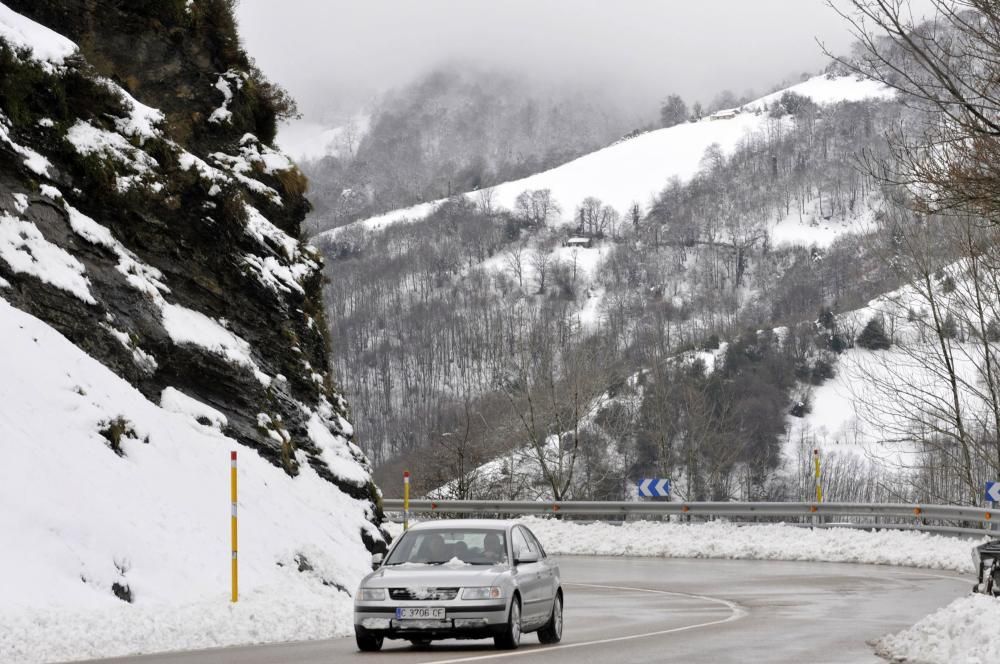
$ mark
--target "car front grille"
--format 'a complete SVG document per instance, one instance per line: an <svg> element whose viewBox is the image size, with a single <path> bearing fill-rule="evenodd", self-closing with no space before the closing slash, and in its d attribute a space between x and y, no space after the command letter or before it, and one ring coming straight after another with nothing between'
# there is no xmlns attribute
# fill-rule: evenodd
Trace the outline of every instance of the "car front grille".
<svg viewBox="0 0 1000 664"><path fill-rule="evenodd" d="M452 600L456 598L460 588L389 588L389 597L394 600L413 601L440 600Z"/></svg>

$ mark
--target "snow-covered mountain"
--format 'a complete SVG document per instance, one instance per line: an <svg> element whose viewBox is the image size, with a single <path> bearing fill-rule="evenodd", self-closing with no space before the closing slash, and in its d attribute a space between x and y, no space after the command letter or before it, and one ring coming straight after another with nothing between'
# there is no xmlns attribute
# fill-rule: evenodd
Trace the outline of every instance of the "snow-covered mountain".
<svg viewBox="0 0 1000 664"><path fill-rule="evenodd" d="M320 291L322 261L315 249L298 240L307 204L302 173L272 145L283 101L239 47L229 3L212 0L138 4L83 0L8 0L0 5L0 348L0 526L5 534L0 545L0 661L52 661L192 646L328 636L350 629L351 591L369 563L368 551L384 547L379 500L367 459L353 442L346 403L330 377L327 333ZM229 451L239 451L242 603L229 605Z"/></svg>
<svg viewBox="0 0 1000 664"><path fill-rule="evenodd" d="M687 181L700 170L706 151L714 144L726 155L755 133L767 131L769 126L784 121L769 116L767 111L786 91L804 96L821 106L834 103L872 99L892 99L894 92L882 84L849 76L817 76L744 105L729 119L704 119L646 133L624 140L553 169L494 187L492 193L494 206L513 209L516 197L526 190L549 189L562 211L563 224L575 225L574 210L586 197L596 197L623 214L636 202L646 211L652 198L672 177ZM326 232L324 236L334 238L352 228L377 230L391 224L423 219L443 203L443 199L393 211ZM469 200L476 201L479 193L465 194ZM836 233L825 232L827 242Z"/></svg>

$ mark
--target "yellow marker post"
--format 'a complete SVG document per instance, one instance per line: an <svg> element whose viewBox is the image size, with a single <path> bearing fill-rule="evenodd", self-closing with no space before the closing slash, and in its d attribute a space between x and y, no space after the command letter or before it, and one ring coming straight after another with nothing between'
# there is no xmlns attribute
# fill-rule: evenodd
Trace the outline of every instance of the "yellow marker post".
<svg viewBox="0 0 1000 664"><path fill-rule="evenodd" d="M231 455L231 601L235 604L238 600L238 549L237 526L237 452L232 450Z"/></svg>
<svg viewBox="0 0 1000 664"><path fill-rule="evenodd" d="M408 530L409 514L410 477L410 471L404 471L403 476L404 485L403 510L403 520L404 530Z"/></svg>
<svg viewBox="0 0 1000 664"><path fill-rule="evenodd" d="M814 456L815 481L816 499L817 503L822 502L822 489L821 485L820 462L819 450L814 448L813 458Z"/></svg>

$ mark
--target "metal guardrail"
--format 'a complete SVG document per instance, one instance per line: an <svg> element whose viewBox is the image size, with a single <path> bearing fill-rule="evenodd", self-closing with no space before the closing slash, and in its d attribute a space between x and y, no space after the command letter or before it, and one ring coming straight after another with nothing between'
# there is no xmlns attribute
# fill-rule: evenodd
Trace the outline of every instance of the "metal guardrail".
<svg viewBox="0 0 1000 664"><path fill-rule="evenodd" d="M607 518L612 517L682 515L693 517L735 517L739 519L812 519L812 525L831 527L903 529L940 533L968 535L1000 535L991 528L1000 518L1000 511L972 507L925 504L809 503L771 502L684 502L570 501L556 502L465 500L410 500L409 511L414 514L465 515L548 515ZM383 499L383 509L388 512L402 512L404 501L397 499ZM828 517L849 517L853 521L842 523L824 523Z"/></svg>

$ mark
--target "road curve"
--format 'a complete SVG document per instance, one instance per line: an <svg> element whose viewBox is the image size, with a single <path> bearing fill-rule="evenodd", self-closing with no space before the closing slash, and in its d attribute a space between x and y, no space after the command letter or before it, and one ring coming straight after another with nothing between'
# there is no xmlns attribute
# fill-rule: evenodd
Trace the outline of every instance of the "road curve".
<svg viewBox="0 0 1000 664"><path fill-rule="evenodd" d="M691 663L750 662L879 662L866 641L907 626L971 589L971 579L957 574L884 566L800 562L568 557L560 560L565 585L566 603L564 640L558 646L540 646L534 634L524 636L520 650L507 652L493 650L491 641L466 642L442 641L420 651L404 641L388 641L382 653L358 654L352 639L227 648L106 660L110 664L325 664L351 662L362 664L439 664L469 662L571 664L650 661Z"/></svg>

